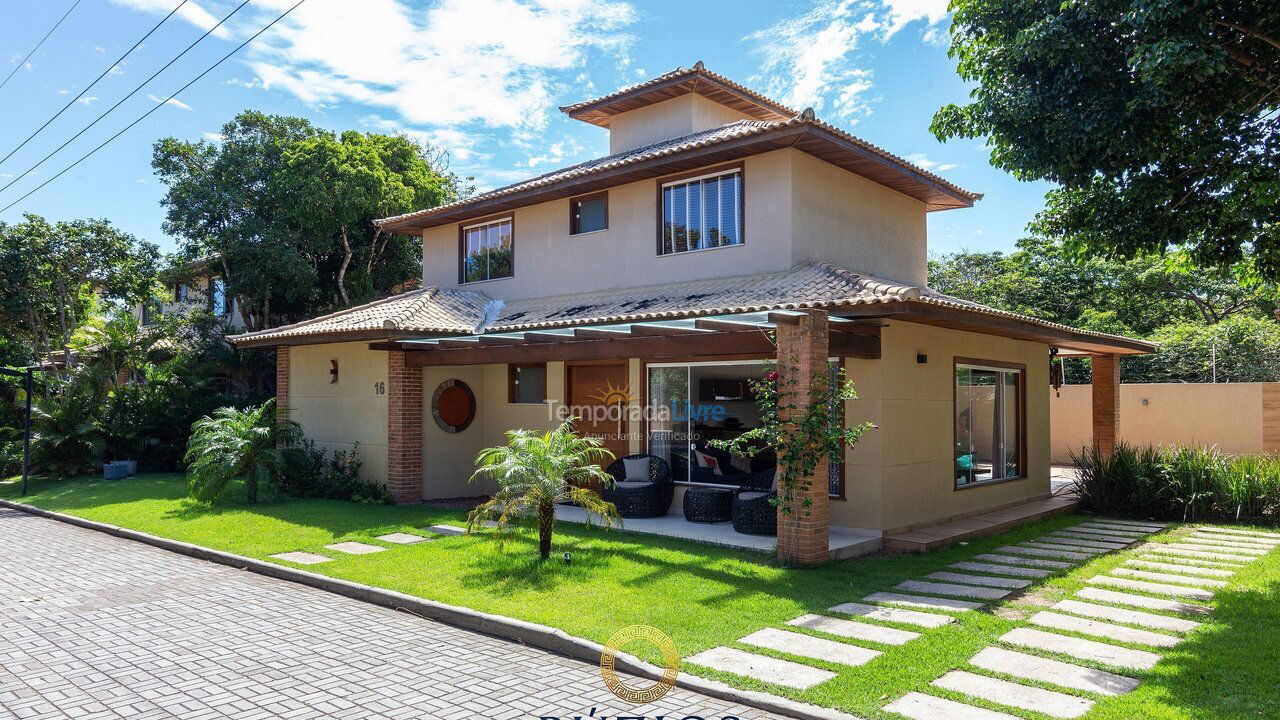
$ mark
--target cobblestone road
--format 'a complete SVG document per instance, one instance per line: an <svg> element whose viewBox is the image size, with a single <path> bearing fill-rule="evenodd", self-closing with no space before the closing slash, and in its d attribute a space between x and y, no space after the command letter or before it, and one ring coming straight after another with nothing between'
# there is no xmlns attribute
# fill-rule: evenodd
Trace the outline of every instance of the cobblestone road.
<svg viewBox="0 0 1280 720"><path fill-rule="evenodd" d="M182 556L124 539L0 508L0 717L31 718L303 718L416 719L573 717L598 707L596 717L626 715L764 718L767 714L675 688L656 705L632 708L604 689L595 666L309 588Z"/></svg>

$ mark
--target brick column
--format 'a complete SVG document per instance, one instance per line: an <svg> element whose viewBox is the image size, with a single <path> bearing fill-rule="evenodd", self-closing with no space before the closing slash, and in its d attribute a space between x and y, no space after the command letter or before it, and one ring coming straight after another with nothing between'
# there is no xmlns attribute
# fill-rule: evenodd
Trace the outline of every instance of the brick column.
<svg viewBox="0 0 1280 720"><path fill-rule="evenodd" d="M406 367L405 351L388 351L387 356L388 438L388 456L387 489L396 503L419 502L422 498L423 452L423 408L421 368Z"/></svg>
<svg viewBox="0 0 1280 720"><path fill-rule="evenodd" d="M810 310L790 323L780 321L777 325L777 367L779 374L779 400L780 418L784 422L803 413L803 408L812 402L825 402L826 398L813 397L812 389L815 375L826 375L829 349L827 312L819 310ZM823 457L811 475L799 479L787 513L781 505L778 510L778 538L777 549L779 560L790 565L817 565L829 560L829 528L828 459ZM788 404L797 405L795 409L785 408Z"/></svg>
<svg viewBox="0 0 1280 720"><path fill-rule="evenodd" d="M277 423L283 424L289 420L289 396L290 350L289 346L276 346L276 411Z"/></svg>
<svg viewBox="0 0 1280 720"><path fill-rule="evenodd" d="M1120 375L1119 356L1114 354L1092 355L1092 423L1093 445L1100 453L1109 454L1118 440Z"/></svg>

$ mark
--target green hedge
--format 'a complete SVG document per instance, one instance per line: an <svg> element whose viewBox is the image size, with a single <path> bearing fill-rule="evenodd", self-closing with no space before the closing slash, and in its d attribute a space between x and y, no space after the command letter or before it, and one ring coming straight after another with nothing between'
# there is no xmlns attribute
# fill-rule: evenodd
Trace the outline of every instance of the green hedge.
<svg viewBox="0 0 1280 720"><path fill-rule="evenodd" d="M1274 523L1280 521L1280 456L1226 454L1216 448L1168 447L1137 447L1121 443L1108 455L1089 447L1073 457L1079 471L1076 487L1085 509L1100 513L1186 521L1208 518Z"/></svg>

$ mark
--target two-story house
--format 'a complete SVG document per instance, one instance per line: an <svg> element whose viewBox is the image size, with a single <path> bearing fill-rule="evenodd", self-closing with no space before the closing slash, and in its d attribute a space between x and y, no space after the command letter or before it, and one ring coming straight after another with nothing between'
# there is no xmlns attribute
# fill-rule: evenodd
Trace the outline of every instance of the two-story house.
<svg viewBox="0 0 1280 720"><path fill-rule="evenodd" d="M141 326L151 326L162 316L174 314L184 315L198 309L203 309L222 319L228 332L244 331L245 323L233 299L228 295L225 282L218 266L218 256L211 256L185 263L166 272L161 276L167 286L165 294L149 303L140 303L133 308L133 314Z"/></svg>
<svg viewBox="0 0 1280 720"><path fill-rule="evenodd" d="M748 382L775 358L786 379L843 367L861 395L844 408L849 424L870 420L877 425L856 447L821 467L809 493L812 523L779 517L779 554L798 563L826 560L829 537L851 527L878 536L1047 497L1050 490L1048 406L1052 357L1058 353L1094 356L1096 442L1113 443L1119 354L1151 352L1150 343L1063 326L941 295L926 287L926 214L971 207L980 197L815 117L812 109L797 112L696 64L606 96L562 108L570 117L607 129L611 154L452 203L378 221L383 231L422 235L424 288L311 320L232 338L239 346L276 348L280 408L319 443L345 448L359 441L367 471L402 501L475 495L490 488L468 484L477 450L504 442L505 429L548 428L573 415L580 430L599 436L618 455L649 453L670 468L676 487L668 513L680 514L681 496L695 488L740 486L772 463L767 451L750 458L716 452L709 441L731 438L760 422Z"/></svg>

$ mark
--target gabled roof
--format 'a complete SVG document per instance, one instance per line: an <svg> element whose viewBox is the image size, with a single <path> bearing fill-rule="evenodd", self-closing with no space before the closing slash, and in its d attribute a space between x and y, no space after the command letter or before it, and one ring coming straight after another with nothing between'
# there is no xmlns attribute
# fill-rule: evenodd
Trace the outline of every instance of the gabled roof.
<svg viewBox="0 0 1280 720"><path fill-rule="evenodd" d="M1092 331L1080 330L950 297L935 291L848 270L814 260L787 271L503 302L476 291L436 288L418 290L299 323L228 338L241 347L367 339L405 339L414 337L506 333L616 323L717 316L741 313L822 308L835 312L898 318L943 325L948 317L959 317L967 329L1051 343L1088 351L1152 352L1156 347L1153 343Z"/></svg>
<svg viewBox="0 0 1280 720"><path fill-rule="evenodd" d="M701 60L690 69L681 67L652 79L614 92L601 97L561 107L561 111L573 118L602 127L608 127L612 116L691 93L703 96L760 120L783 120L798 115L797 111L705 68Z"/></svg>
<svg viewBox="0 0 1280 720"><path fill-rule="evenodd" d="M569 197L636 180L659 177L791 146L923 202L929 211L969 207L982 197L817 118L808 110L787 120L763 121L740 121L587 161L448 204L378 220L374 223L386 231L413 232L552 200Z"/></svg>

